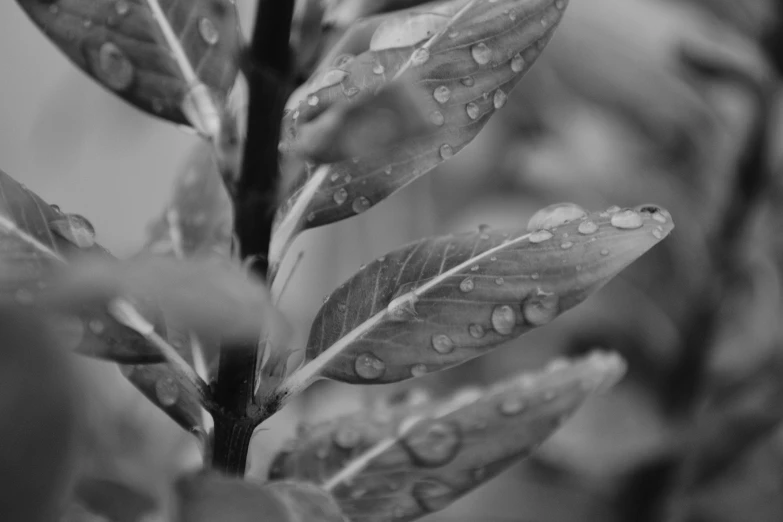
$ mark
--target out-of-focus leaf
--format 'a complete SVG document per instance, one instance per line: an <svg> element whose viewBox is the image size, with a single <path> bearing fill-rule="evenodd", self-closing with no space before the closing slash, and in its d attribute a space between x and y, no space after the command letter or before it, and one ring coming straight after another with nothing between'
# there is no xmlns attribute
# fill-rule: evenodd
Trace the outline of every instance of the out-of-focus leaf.
<svg viewBox="0 0 783 522"><path fill-rule="evenodd" d="M325 19L331 24L346 25L353 23L358 19L373 14L409 8L421 4L427 3L427 0L327 0L327 6L325 15Z"/></svg>
<svg viewBox="0 0 783 522"><path fill-rule="evenodd" d="M353 103L344 102L333 107L315 119L299 127L295 141L288 144L295 153L317 163L331 163L378 152L395 144L418 137L432 130L432 125L425 117L427 105L426 94L416 86L400 82L396 82L380 90L376 96Z"/></svg>
<svg viewBox="0 0 783 522"><path fill-rule="evenodd" d="M502 232L486 229L472 233L423 239L371 262L329 296L313 323L307 347L308 362L283 385L282 395L296 392L320 377L354 383L379 383L399 381L460 364L538 326L545 325L593 293L668 234L674 228L667 211L654 206L642 206L639 211L615 207L604 212L591 214L548 230Z"/></svg>
<svg viewBox="0 0 783 522"><path fill-rule="evenodd" d="M175 183L174 191L169 204L160 217L150 224L145 250L152 253L172 256L182 258L216 256L224 258L230 257L232 237L233 215L230 199L220 178L212 147L208 143L200 142L196 146Z"/></svg>
<svg viewBox="0 0 783 522"><path fill-rule="evenodd" d="M75 384L68 355L55 348L54 337L46 328L43 322L21 311L3 306L0 310L0 379L2 386L0 402L0 478L0 518L7 521L48 522L55 521L68 494L76 460L74 456L76 438L75 433L80 417L76 404Z"/></svg>
<svg viewBox="0 0 783 522"><path fill-rule="evenodd" d="M59 0L55 1L17 0L20 5L30 17L68 57L71 61L104 86L128 102L150 113L180 124L189 123L205 135L214 136L219 125L220 113L237 74L236 56L242 41L233 0Z"/></svg>
<svg viewBox="0 0 783 522"><path fill-rule="evenodd" d="M592 392L606 389L620 379L625 370L625 364L618 356L595 353L575 362L557 361L540 373L523 375L483 390L473 389L458 393L450 400L413 407L398 407L385 411L366 412L334 420L312 428L278 454L269 473L271 479L299 479L321 484L333 492L348 518L355 522L394 520L409 521L442 509L458 498L497 475L521 458L527 456L571 415Z"/></svg>
<svg viewBox="0 0 783 522"><path fill-rule="evenodd" d="M107 252L95 242L93 226L82 217L63 213L56 207L50 206L35 194L0 170L0 263L2 267L0 282L0 294L4 299L13 300L20 304L35 304L36 297L47 284L53 272L60 270L68 260L87 253L111 260ZM79 353L128 363L145 363L163 361L162 356L137 333L117 323L102 306L86 305L79 309L78 318L68 318L71 333L68 343Z"/></svg>
<svg viewBox="0 0 783 522"><path fill-rule="evenodd" d="M230 478L220 475L203 473L182 477L177 481L176 488L179 516L175 522L212 522L216 521L237 522L256 522L260 520L268 522L344 522L344 518L331 495L311 484L292 482L283 482L262 484L248 480Z"/></svg>
<svg viewBox="0 0 783 522"><path fill-rule="evenodd" d="M83 478L76 485L74 494L83 506L93 513L103 515L113 522L141 522L145 515L157 509L157 503L156 499L145 493L120 482L111 479Z"/></svg>
<svg viewBox="0 0 783 522"><path fill-rule="evenodd" d="M380 152L321 166L305 174L278 213L269 255L273 272L293 239L302 230L331 223L363 212L458 152L474 138L496 110L504 106L510 91L538 57L561 19L567 0L503 0L495 2L452 0L394 14L378 27L368 50L355 58L340 57L334 68L322 70L288 102L292 110L284 120L284 139L295 138L300 127L323 113L336 103L372 97L378 89L397 78L404 78L429 90L427 117L436 129L426 136L408 140Z"/></svg>
<svg viewBox="0 0 783 522"><path fill-rule="evenodd" d="M258 339L259 333L271 330L263 325L272 325L278 315L269 297L266 287L246 270L227 261L210 261L178 260L157 257L138 257L119 263L84 260L65 276L56 291L75 296L71 300L106 301L123 296L143 298L154 302L170 317L185 329L207 334L218 335L225 339L237 341Z"/></svg>

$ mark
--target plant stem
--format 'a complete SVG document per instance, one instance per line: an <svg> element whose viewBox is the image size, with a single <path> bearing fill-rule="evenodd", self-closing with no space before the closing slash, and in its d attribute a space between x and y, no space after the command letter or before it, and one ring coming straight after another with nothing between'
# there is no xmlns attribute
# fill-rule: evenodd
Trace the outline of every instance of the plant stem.
<svg viewBox="0 0 783 522"><path fill-rule="evenodd" d="M279 179L278 146L283 108L290 92L290 59L289 40L295 0L259 0L252 42L243 59L243 69L247 77L250 92L247 133L241 172L234 189L235 229L241 257L250 262L251 269L260 277L266 278L269 242L276 205ZM253 402L259 351L259 341L240 345L222 345L218 373L213 394L220 410L215 413L215 428L212 457L212 467L230 475L244 475L251 437L254 429L263 420Z"/></svg>

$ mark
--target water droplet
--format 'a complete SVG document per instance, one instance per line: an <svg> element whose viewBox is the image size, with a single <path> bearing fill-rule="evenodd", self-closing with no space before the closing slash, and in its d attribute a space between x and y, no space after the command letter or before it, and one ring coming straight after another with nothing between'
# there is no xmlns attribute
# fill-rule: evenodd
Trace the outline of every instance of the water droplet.
<svg viewBox="0 0 783 522"><path fill-rule="evenodd" d="M347 190L344 188L340 188L334 192L333 197L334 202L338 205L342 205L347 199L348 193L347 195Z"/></svg>
<svg viewBox="0 0 783 522"><path fill-rule="evenodd" d="M329 87L337 84L341 82L348 76L347 72L341 69L329 69L324 75L319 84L320 87Z"/></svg>
<svg viewBox="0 0 783 522"><path fill-rule="evenodd" d="M473 58L479 65L483 65L488 64L490 60L492 55L492 50L484 43L482 42L475 45L471 48L471 54Z"/></svg>
<svg viewBox="0 0 783 522"><path fill-rule="evenodd" d="M613 226L620 229L635 229L640 228L643 224L643 220L640 214L632 210L624 210L613 214L611 217L610 221Z"/></svg>
<svg viewBox="0 0 783 522"><path fill-rule="evenodd" d="M525 401L521 397L512 395L503 399L499 405L499 409L502 414L508 416L516 415L524 411L526 405Z"/></svg>
<svg viewBox="0 0 783 522"><path fill-rule="evenodd" d="M480 108L475 102L471 102L466 105L466 111L470 119L475 120L480 116Z"/></svg>
<svg viewBox="0 0 783 522"><path fill-rule="evenodd" d="M440 155L443 160L450 158L454 155L453 149L449 144L445 144L440 147Z"/></svg>
<svg viewBox="0 0 783 522"><path fill-rule="evenodd" d="M619 206L614 205L607 208L605 212L608 214L612 214L620 211L621 210Z"/></svg>
<svg viewBox="0 0 783 522"><path fill-rule="evenodd" d="M433 95L436 101L441 104L446 103L450 99L451 93L450 89L446 85L441 85L435 89Z"/></svg>
<svg viewBox="0 0 783 522"><path fill-rule="evenodd" d="M456 426L451 425L440 422L434 422L420 428L413 428L412 432L404 439L405 444L412 454L421 465L428 466L440 466L452 460L459 450L461 440Z"/></svg>
<svg viewBox="0 0 783 522"><path fill-rule="evenodd" d="M455 346L451 338L444 334L438 334L432 337L432 346L437 352L441 354L445 354L449 353L453 351Z"/></svg>
<svg viewBox="0 0 783 522"><path fill-rule="evenodd" d="M499 89L494 92L493 103L495 108L498 109L502 108L505 105L508 98L507 94L503 90Z"/></svg>
<svg viewBox="0 0 783 522"><path fill-rule="evenodd" d="M219 40L219 34L214 24L211 19L204 17L199 20L198 27L199 34L206 43L212 46L217 44Z"/></svg>
<svg viewBox="0 0 783 522"><path fill-rule="evenodd" d="M556 203L543 208L536 212L530 219L527 225L527 230L531 231L545 229L551 229L572 221L585 217L587 214L585 210L579 206L572 203Z"/></svg>
<svg viewBox="0 0 783 522"><path fill-rule="evenodd" d="M89 329L96 335L100 335L104 331L105 327L103 323L100 320L94 319L89 322Z"/></svg>
<svg viewBox="0 0 783 522"><path fill-rule="evenodd" d="M529 234L528 241L535 244L543 242L548 240L552 238L553 234L547 230L538 230Z"/></svg>
<svg viewBox="0 0 783 522"><path fill-rule="evenodd" d="M307 216L307 220L308 222L312 222L314 221L316 216L314 212L310 212Z"/></svg>
<svg viewBox="0 0 783 522"><path fill-rule="evenodd" d="M566 241L561 243L561 248L565 250L570 249L572 246L573 248L574 243L570 241Z"/></svg>
<svg viewBox="0 0 783 522"><path fill-rule="evenodd" d="M544 293L540 293L526 299L523 304L522 311L524 319L530 324L534 326L541 326L549 323L559 314L559 298L554 294Z"/></svg>
<svg viewBox="0 0 783 522"><path fill-rule="evenodd" d="M475 83L475 81L473 77L469 76L462 78L461 82L464 86L468 87L472 87Z"/></svg>
<svg viewBox="0 0 783 522"><path fill-rule="evenodd" d="M504 284L505 282L505 281L503 277L499 277L495 279L495 284L499 286Z"/></svg>
<svg viewBox="0 0 783 522"><path fill-rule="evenodd" d="M353 211L358 214L363 212L369 209L371 205L369 200L365 196L361 196L353 200L352 207Z"/></svg>
<svg viewBox="0 0 783 522"><path fill-rule="evenodd" d="M379 75L384 74L385 70L385 67L380 63L375 63L373 66L372 70L374 74Z"/></svg>
<svg viewBox="0 0 783 522"><path fill-rule="evenodd" d="M585 235L589 235L594 233L599 229L598 225L594 222L590 220L583 220L579 225L577 230L581 234Z"/></svg>
<svg viewBox="0 0 783 522"><path fill-rule="evenodd" d="M439 111L434 111L430 113L430 120L434 125L438 126L442 126L445 122L445 118L443 114Z"/></svg>
<svg viewBox="0 0 783 522"><path fill-rule="evenodd" d="M476 339L480 339L484 337L485 333L485 329L482 325L478 324L470 324L468 328L469 333L472 337Z"/></svg>
<svg viewBox="0 0 783 522"><path fill-rule="evenodd" d="M474 288L474 282L472 278L469 277L464 279L460 282L459 288L461 291L466 293L471 292Z"/></svg>
<svg viewBox="0 0 783 522"><path fill-rule="evenodd" d="M611 252L607 249L602 249L600 252L601 255L604 256L608 256L610 253Z"/></svg>
<svg viewBox="0 0 783 522"><path fill-rule="evenodd" d="M661 227L656 227L656 228L652 230L652 234L655 238L659 240L663 238L663 231Z"/></svg>
<svg viewBox="0 0 783 522"><path fill-rule="evenodd" d="M310 95L307 100L309 106L314 106L318 105L319 101L319 98L315 95Z"/></svg>
<svg viewBox="0 0 783 522"><path fill-rule="evenodd" d="M343 426L336 433L334 439L335 444L342 449L349 450L355 448L361 440L361 433L352 427L348 426Z"/></svg>
<svg viewBox="0 0 783 522"><path fill-rule="evenodd" d="M479 265L474 265L471 267L471 271L475 272L479 270Z"/></svg>
<svg viewBox="0 0 783 522"><path fill-rule="evenodd" d="M127 0L117 0L115 3L115 11L118 15L122 16L127 15L130 9L130 6Z"/></svg>
<svg viewBox="0 0 783 522"><path fill-rule="evenodd" d="M521 54L517 53L511 60L511 68L514 73L518 73L522 71L525 65L525 61Z"/></svg>
<svg viewBox="0 0 783 522"><path fill-rule="evenodd" d="M167 407L173 406L179 400L179 388L175 380L171 377L164 377L155 382L155 392L157 400L162 406Z"/></svg>
<svg viewBox="0 0 783 522"><path fill-rule="evenodd" d="M355 370L358 376L367 380L374 380L382 377L386 370L386 366L384 362L374 355L370 353L363 353L358 356L355 361Z"/></svg>
<svg viewBox="0 0 783 522"><path fill-rule="evenodd" d="M513 309L507 305L501 305L494 308L491 315L491 323L494 330L502 335L508 335L513 332L516 322L516 315Z"/></svg>
<svg viewBox="0 0 783 522"><path fill-rule="evenodd" d="M417 364L413 366L412 366L410 372L411 370L411 375L414 377L421 377L427 374L428 372L426 365L422 364Z"/></svg>
<svg viewBox="0 0 783 522"><path fill-rule="evenodd" d="M76 214L69 214L62 218L59 218L49 222L49 227L52 232L65 239L80 248L91 248L95 243L95 230L93 226L87 219L80 215Z"/></svg>
<svg viewBox="0 0 783 522"><path fill-rule="evenodd" d="M441 510L453 502L458 497L458 493L454 491L451 487L441 482L434 479L428 479L416 483L413 487L412 494L419 504L421 508L429 512L433 512Z"/></svg>
<svg viewBox="0 0 783 522"><path fill-rule="evenodd" d="M129 88L134 81L135 71L134 67L125 54L113 42L105 42L100 48L98 58L98 65L94 70L99 79L110 88L117 91L123 91Z"/></svg>
<svg viewBox="0 0 783 522"><path fill-rule="evenodd" d="M414 66L419 66L425 63L429 60L430 54L429 50L426 48L417 48L413 53L411 57L411 64Z"/></svg>

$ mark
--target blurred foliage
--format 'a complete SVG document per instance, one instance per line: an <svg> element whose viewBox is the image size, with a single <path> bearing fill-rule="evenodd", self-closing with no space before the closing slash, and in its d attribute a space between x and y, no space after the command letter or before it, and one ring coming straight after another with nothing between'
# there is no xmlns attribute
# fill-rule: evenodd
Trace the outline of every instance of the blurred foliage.
<svg viewBox="0 0 783 522"><path fill-rule="evenodd" d="M539 208L562 200L597 209L619 202L628 207L655 201L670 210L678 227L668 239L579 308L482 359L409 383L361 389L321 382L263 427L254 440L250 475L265 477L270 459L300 420L326 420L393 393L402 395L422 386L436 397L467 383L484 385L526 369L538 368L557 355L578 355L597 347L619 351L629 362L629 375L613 393L590 402L531 458L430 520L447 522L539 520L543 522L602 521L770 522L783 520L782 342L780 326L783 243L780 238L783 153L783 116L779 75L783 61L780 1L765 0L575 0L552 42L501 111L466 149L436 170L364 215L301 235L293 248L304 253L279 304L297 327L294 344L302 347L322 299L366 262L421 236L471 230L480 222L499 228L518 228ZM21 440L45 449L23 476L1 465L3 520L15 520L5 502L36 498L24 505L45 511L18 515L18 520L49 520L41 476L59 484L80 484L66 521L109 520L111 510L90 500L98 480L122 486L111 491L132 491L136 513L145 512L147 496L158 510L146 520L164 520L172 478L201 461L193 442L104 362L75 362L77 389L67 383L68 365L53 354L54 365L36 362L37 387L20 378L39 343L24 339L25 352L3 318L4 355L4 427L19 425L30 432L2 434L2 447L17 459L26 455ZM89 215L107 241L132 251L126 222L139 223L156 216L168 192L159 188L172 179L191 141L156 129L149 143L143 140L148 124L105 97L89 103L70 78L50 98L40 95L41 112L31 136L47 171L53 165L96 172L84 194L98 195L118 170L129 184L148 187L125 202L117 190ZM759 147L759 139L770 142L756 166L767 173L759 192L742 209L738 234L728 242L720 234L741 181L754 173L741 169L743 156ZM342 2L325 31L300 31L297 38L311 53L301 69L308 70L321 50L314 35L334 36L346 19L367 13L367 2ZM70 388L85 409L73 478L63 471L72 426ZM87 163L72 159L79 150L89 157L103 133L122 139L122 149ZM50 179L36 175L48 194L78 192L74 178ZM747 77L763 80L767 110L761 110ZM243 24L249 19L253 1L238 1ZM41 401L44 409L20 408L17 386L25 401ZM724 74L711 74L698 64L724 63ZM155 161L140 157L148 144L155 147ZM22 420L55 406L56 414ZM752 131L761 120L766 131L760 138ZM13 135L13 124L0 122L6 135ZM296 255L279 272L286 278ZM105 489L98 494L104 500L113 496ZM86 117L100 113L98 124ZM305 19L300 27L318 27Z"/></svg>

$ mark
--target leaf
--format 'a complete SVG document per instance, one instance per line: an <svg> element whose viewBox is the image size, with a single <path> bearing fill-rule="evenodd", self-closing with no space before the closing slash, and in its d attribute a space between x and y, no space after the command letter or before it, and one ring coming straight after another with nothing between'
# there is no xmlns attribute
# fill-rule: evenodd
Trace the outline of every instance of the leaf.
<svg viewBox="0 0 783 522"><path fill-rule="evenodd" d="M536 327L543 326L586 298L667 235L673 228L669 213L648 204L637 211L612 208L602 213L582 214L582 218L547 230L502 232L490 230L424 239L387 254L363 268L330 295L314 319L307 347L307 364L291 376L281 391L282 395L294 394L320 377L351 383L373 384L399 381L458 365Z"/></svg>
<svg viewBox="0 0 783 522"><path fill-rule="evenodd" d="M329 494L317 487L310 484L291 482L261 484L253 481L227 477L216 474L201 473L182 477L175 483L180 517L175 522L211 522L219 520L229 522L256 522L260 520L267 522L345 522L339 508Z"/></svg>
<svg viewBox="0 0 783 522"><path fill-rule="evenodd" d="M338 221L363 212L452 156L472 141L494 112L505 104L510 91L538 57L561 19L567 0L503 0L495 2L452 0L396 13L378 27L370 49L356 57L340 57L333 68L322 71L288 102L293 109L284 121L284 139L295 138L300 127L326 111L334 104L373 96L378 89L399 78L416 83L431 92L426 115L437 129L426 136L408 140L384 151L322 166L305 174L279 211L270 250L270 259L273 273L291 242L300 231Z"/></svg>
<svg viewBox="0 0 783 522"><path fill-rule="evenodd" d="M179 124L190 124L207 136L214 136L219 125L220 112L237 75L236 57L242 42L234 2L230 0L62 0L53 1L18 0L20 5L34 22L73 63L104 86L128 102L149 113Z"/></svg>
<svg viewBox="0 0 783 522"><path fill-rule="evenodd" d="M113 258L94 240L94 229L83 217L63 213L56 207L49 205L35 194L0 170L0 263L2 270L0 281L0 296L6 300L14 300L20 304L35 304L36 298L47 285L52 273L63 268L68 260L87 253L108 260ZM76 352L119 362L146 363L163 361L162 356L137 333L116 322L102 306L89 305L80 308L77 318L68 321L72 334L71 341Z"/></svg>
<svg viewBox="0 0 783 522"><path fill-rule="evenodd" d="M271 479L295 479L311 481L331 490L351 522L364 522L388 520L410 521L439 510L497 475L531 452L565 421L591 393L607 389L621 378L625 370L625 363L617 355L594 353L584 358L570 362L558 360L539 373L522 375L484 390L471 389L459 392L451 399L414 407L398 407L385 411L367 411L327 422L312 429L281 451L274 460L269 475Z"/></svg>
<svg viewBox="0 0 783 522"><path fill-rule="evenodd" d="M4 521L49 522L57 519L60 509L69 496L74 468L78 461L76 449L80 424L83 419L78 408L75 377L68 355L57 349L54 337L40 317L30 311L14 307L1 306L0 311L0 378L3 387L0 402L0 473L0 512Z"/></svg>
<svg viewBox="0 0 783 522"><path fill-rule="evenodd" d="M233 225L233 212L230 199L220 178L212 147L208 143L200 142L196 146L187 161L185 167L177 178L171 199L166 209L148 228L148 239L144 250L155 254L170 255L179 258L218 256L224 258L230 257Z"/></svg>
<svg viewBox="0 0 783 522"><path fill-rule="evenodd" d="M289 144L293 152L311 161L323 163L339 161L375 152L391 145L423 135L426 131L431 130L431 125L424 116L426 106L425 93L416 86L396 82L380 90L377 95L351 104L346 102L337 105L317 118L300 127L295 141Z"/></svg>
<svg viewBox="0 0 783 522"><path fill-rule="evenodd" d="M113 522L139 522L146 515L157 509L157 500L146 493L115 480L90 477L85 477L80 480L76 486L74 494L83 506L93 513L105 516Z"/></svg>

